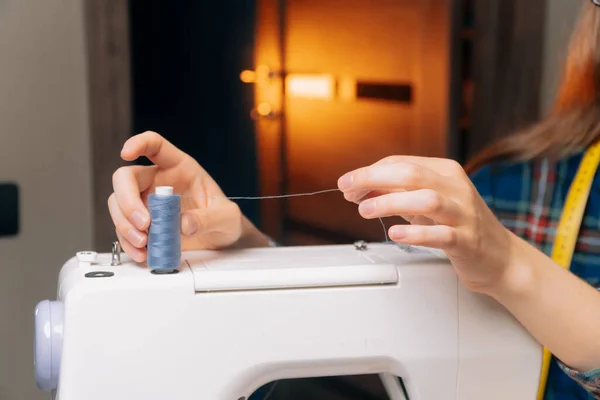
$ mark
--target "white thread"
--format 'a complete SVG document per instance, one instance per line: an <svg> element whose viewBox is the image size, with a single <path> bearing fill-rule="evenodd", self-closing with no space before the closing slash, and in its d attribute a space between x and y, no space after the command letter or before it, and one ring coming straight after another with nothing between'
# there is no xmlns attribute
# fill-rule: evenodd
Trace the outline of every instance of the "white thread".
<svg viewBox="0 0 600 400"><path fill-rule="evenodd" d="M208 197L204 196L199 196L183 195L180 197L191 198L226 198L230 200L253 200L274 199L278 199L296 197L310 196L327 193L341 191L336 188L334 189L329 189L311 192L300 193L292 194L279 195L263 196L212 196ZM381 217L378 217L379 220L383 228L385 241L386 243L390 242L387 232L387 229Z"/></svg>
<svg viewBox="0 0 600 400"><path fill-rule="evenodd" d="M387 229L384 223L382 218L380 217L378 218L383 228L384 232L385 241L386 243L390 242L390 240L387 233Z"/></svg>
<svg viewBox="0 0 600 400"><path fill-rule="evenodd" d="M300 193L295 194L279 195L268 196L250 197L227 197L228 199L233 200L253 200L270 199L287 198L294 197L311 196L330 192L339 191L339 189L328 189L314 192Z"/></svg>

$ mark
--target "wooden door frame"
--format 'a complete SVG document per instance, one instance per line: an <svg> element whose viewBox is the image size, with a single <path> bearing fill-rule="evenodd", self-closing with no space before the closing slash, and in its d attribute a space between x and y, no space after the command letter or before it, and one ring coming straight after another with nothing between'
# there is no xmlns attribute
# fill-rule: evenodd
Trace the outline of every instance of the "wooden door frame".
<svg viewBox="0 0 600 400"><path fill-rule="evenodd" d="M88 69L90 124L93 191L93 246L100 251L110 251L110 243L116 239L114 228L107 206L107 200L112 192L112 175L123 163L120 157L120 151L124 142L132 135L131 77L130 68L129 0L86 0L84 3Z"/></svg>

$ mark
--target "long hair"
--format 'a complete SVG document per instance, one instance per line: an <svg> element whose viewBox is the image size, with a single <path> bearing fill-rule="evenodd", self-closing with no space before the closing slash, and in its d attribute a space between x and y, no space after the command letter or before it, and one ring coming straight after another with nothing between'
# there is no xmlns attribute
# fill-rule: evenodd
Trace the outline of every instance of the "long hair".
<svg viewBox="0 0 600 400"><path fill-rule="evenodd" d="M488 164L500 161L528 161L540 158L547 158L554 160L570 155L587 147L600 138L600 8L588 0L583 7L574 31L571 37L563 78L551 111L547 117L535 124L497 141L474 157L465 167L468 173Z"/></svg>

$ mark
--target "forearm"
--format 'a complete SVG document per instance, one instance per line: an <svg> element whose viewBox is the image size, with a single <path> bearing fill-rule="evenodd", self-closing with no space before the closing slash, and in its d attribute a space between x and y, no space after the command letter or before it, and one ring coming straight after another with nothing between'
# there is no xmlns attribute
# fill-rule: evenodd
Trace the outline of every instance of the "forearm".
<svg viewBox="0 0 600 400"><path fill-rule="evenodd" d="M532 246L515 237L515 244L511 266L500 284L488 293L508 309L536 339L564 363L573 368L584 371L600 368L600 293L585 282L561 267Z"/></svg>

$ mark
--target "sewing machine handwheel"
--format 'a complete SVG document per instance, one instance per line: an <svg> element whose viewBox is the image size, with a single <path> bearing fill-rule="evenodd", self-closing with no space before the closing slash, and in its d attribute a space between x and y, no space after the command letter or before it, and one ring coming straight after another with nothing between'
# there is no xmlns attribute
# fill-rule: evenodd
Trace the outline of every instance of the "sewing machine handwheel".
<svg viewBox="0 0 600 400"><path fill-rule="evenodd" d="M63 333L63 302L51 301L46 300L39 303L35 309L34 355L34 374L36 383L39 389L45 391L51 391L57 389L60 365Z"/></svg>

